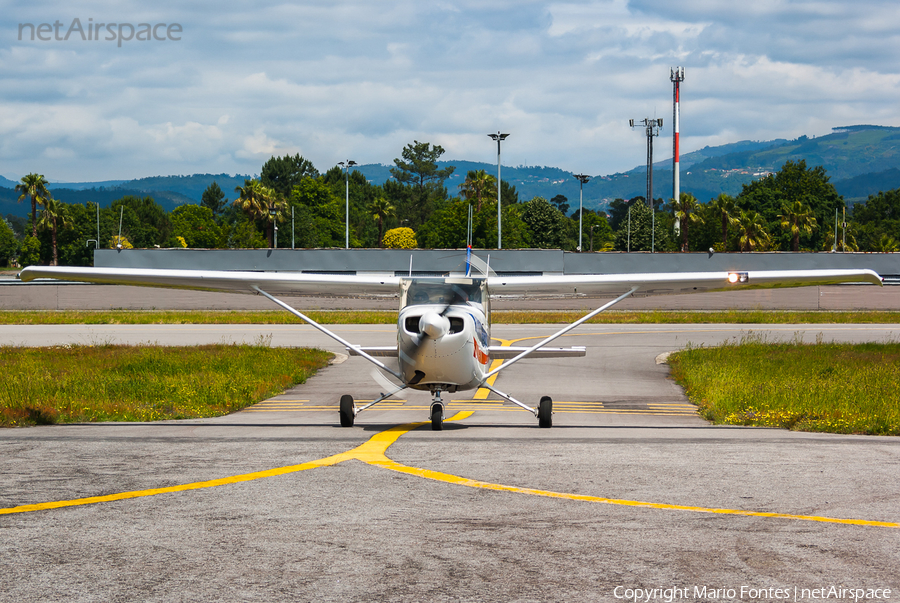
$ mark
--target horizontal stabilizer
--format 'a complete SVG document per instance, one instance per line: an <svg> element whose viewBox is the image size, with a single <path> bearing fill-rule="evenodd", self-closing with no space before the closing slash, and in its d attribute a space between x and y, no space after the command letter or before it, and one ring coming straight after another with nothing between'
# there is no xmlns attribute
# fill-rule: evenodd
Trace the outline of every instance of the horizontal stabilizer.
<svg viewBox="0 0 900 603"><path fill-rule="evenodd" d="M570 357L582 357L586 355L586 348L583 346L575 346L567 348L550 348L546 347L540 348L528 355L528 358L547 358ZM490 358L504 360L513 358L531 348L525 347L497 346L489 346L489 352Z"/></svg>
<svg viewBox="0 0 900 603"><path fill-rule="evenodd" d="M398 350L396 346L381 346L379 347L361 347L357 348L351 347L346 348L350 356L359 356L358 349L372 357L398 357Z"/></svg>

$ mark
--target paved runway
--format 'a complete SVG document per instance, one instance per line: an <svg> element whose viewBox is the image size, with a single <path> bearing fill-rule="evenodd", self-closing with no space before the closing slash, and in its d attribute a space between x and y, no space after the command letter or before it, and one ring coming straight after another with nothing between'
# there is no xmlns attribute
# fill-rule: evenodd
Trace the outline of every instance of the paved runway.
<svg viewBox="0 0 900 603"><path fill-rule="evenodd" d="M501 373L495 386L529 403L550 394L557 403L553 429L539 429L533 416L469 392L453 395L450 411L459 417L441 432L397 426L425 420L429 395L414 392L383 408L361 414L354 429L337 428L336 399L345 392L370 400L379 390L361 357L330 366L308 382L254 408L219 419L162 423L59 426L0 431L0 600L299 601L617 601L635 589L671 589L672 601L784 600L784 589L800 600L826 600L811 589L892 589L888 601L900 596L900 439L796 433L772 429L709 426L692 412L657 355L691 344L713 345L751 330L729 325L589 325L578 330L563 343L588 346L586 358L524 361ZM313 345L341 351L312 329L300 326L160 326L0 327L0 344L39 345L102 342L194 343L270 339L274 345ZM900 325L753 327L768 337L860 341L897 340ZM341 336L368 346L393 342L393 327L337 326ZM549 334L554 326L496 326L492 334L509 341Z"/></svg>

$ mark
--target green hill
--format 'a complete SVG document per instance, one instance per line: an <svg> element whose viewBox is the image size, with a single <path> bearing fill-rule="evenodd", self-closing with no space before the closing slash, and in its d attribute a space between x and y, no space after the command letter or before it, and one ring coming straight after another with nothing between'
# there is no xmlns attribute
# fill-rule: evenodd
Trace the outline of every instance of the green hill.
<svg viewBox="0 0 900 603"><path fill-rule="evenodd" d="M724 192L733 195L739 194L743 186L767 173L776 171L788 160L805 160L808 166L823 166L840 194L849 202L866 199L870 195L900 187L900 128L869 125L838 127L829 135L811 138L802 136L794 140L742 141L686 153L681 158L681 190L693 194L704 203ZM199 203L204 190L215 180L230 200L234 197L234 188L252 176L221 174L195 174L188 176L155 176L123 182L111 181L100 183L57 183L51 185L55 196L69 203L98 202L104 206L125 195L152 196L168 210L184 203ZM571 172L559 168L542 166L502 166L501 177L516 187L521 201L540 196L550 199L559 194L566 196L573 211L578 207L579 184ZM608 175L597 174L583 188L585 208L603 209L616 198L632 198L646 193L646 167L640 166L627 172ZM482 169L493 175L497 168L496 164L461 160L439 161L440 168L455 165L456 171L445 183L450 195L455 196L468 171ZM25 215L29 211L25 203L19 204L13 188L16 183L0 176L0 214ZM654 198L668 199L672 193L671 158L654 163ZM356 167L372 184L381 184L390 178L390 164L367 164ZM667 155L669 139L662 136L656 143L661 154ZM331 166L319 165L318 169L323 173Z"/></svg>

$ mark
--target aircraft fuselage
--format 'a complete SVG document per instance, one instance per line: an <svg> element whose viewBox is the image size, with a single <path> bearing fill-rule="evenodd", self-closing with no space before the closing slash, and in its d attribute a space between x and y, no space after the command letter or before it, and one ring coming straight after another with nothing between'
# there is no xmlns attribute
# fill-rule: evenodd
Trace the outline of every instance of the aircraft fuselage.
<svg viewBox="0 0 900 603"><path fill-rule="evenodd" d="M488 371L490 336L488 297L485 283L481 280L467 278L452 282L437 282L427 279L412 279L405 284L398 320L397 340L399 368L405 382L415 389L452 392L477 388Z"/></svg>

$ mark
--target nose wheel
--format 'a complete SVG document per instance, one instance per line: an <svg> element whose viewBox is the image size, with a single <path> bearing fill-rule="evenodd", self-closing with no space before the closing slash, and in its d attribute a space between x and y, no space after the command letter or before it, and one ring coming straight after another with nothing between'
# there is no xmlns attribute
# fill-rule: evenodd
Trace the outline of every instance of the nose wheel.
<svg viewBox="0 0 900 603"><path fill-rule="evenodd" d="M430 409L430 415L433 431L441 431L443 428L444 410L444 406L441 400L441 393L439 389L434 392L434 397Z"/></svg>
<svg viewBox="0 0 900 603"><path fill-rule="evenodd" d="M443 428L442 424L443 422L443 405L439 403L431 405L431 415L432 431L441 431Z"/></svg>

